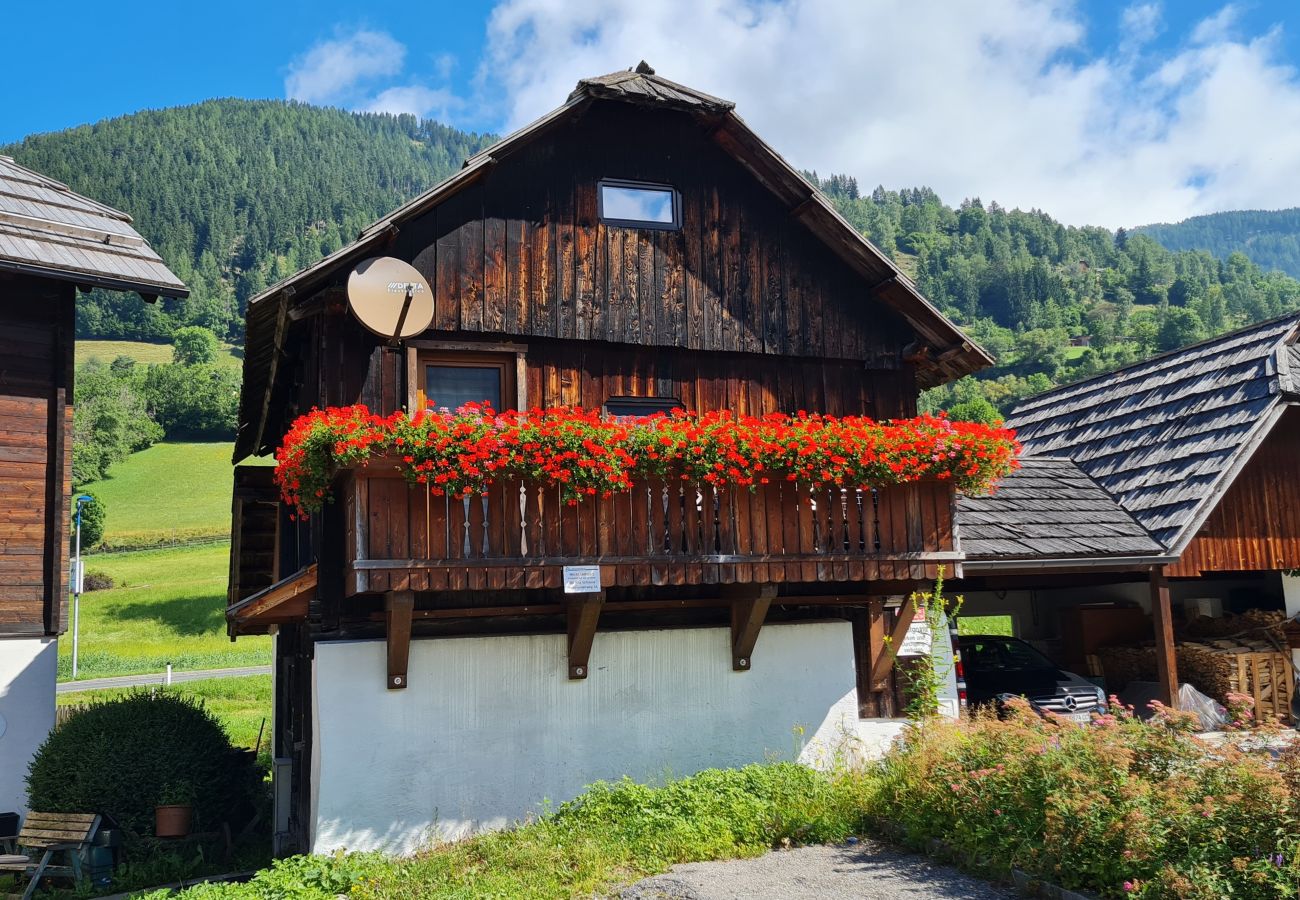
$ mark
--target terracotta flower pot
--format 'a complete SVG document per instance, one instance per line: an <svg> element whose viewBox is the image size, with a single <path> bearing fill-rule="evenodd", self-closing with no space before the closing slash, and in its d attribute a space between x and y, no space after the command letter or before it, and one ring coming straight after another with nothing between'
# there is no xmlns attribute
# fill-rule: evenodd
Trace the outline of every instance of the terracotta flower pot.
<svg viewBox="0 0 1300 900"><path fill-rule="evenodd" d="M155 807L155 836L159 838L179 838L188 836L192 830L193 806L189 804L181 805L162 805Z"/></svg>

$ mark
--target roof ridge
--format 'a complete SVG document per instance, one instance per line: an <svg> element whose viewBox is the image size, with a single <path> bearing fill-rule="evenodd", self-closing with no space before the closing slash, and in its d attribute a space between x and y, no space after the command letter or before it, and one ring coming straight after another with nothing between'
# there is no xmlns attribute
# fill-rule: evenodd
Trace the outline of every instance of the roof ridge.
<svg viewBox="0 0 1300 900"><path fill-rule="evenodd" d="M96 208L111 218L115 218L128 224L133 224L133 219L129 214L117 209L76 191L66 184L29 168L18 162L11 157L1 157L13 168L29 175L31 179L21 178L15 178L16 181L20 181L59 192L68 194ZM64 204L51 204L68 207Z"/></svg>
<svg viewBox="0 0 1300 900"><path fill-rule="evenodd" d="M1163 352L1109 371L1100 373L1063 384L1027 398L1015 407L1008 420L1014 417L1016 411L1029 404L1057 395L1064 391L1107 378L1118 376L1141 367L1166 362L1177 356L1243 335L1256 330L1263 330L1287 320L1294 320L1300 326L1300 309L1276 316L1172 350ZM1278 343L1286 343L1286 338L1282 337Z"/></svg>

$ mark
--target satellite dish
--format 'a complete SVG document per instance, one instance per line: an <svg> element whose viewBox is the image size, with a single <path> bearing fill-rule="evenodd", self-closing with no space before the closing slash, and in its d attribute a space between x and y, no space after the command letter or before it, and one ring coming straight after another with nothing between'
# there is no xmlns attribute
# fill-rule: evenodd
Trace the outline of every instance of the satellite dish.
<svg viewBox="0 0 1300 900"><path fill-rule="evenodd" d="M367 329L394 342L420 334L428 328L433 316L433 292L421 274L410 264L392 257L376 257L360 262L348 276L347 293L352 312Z"/></svg>

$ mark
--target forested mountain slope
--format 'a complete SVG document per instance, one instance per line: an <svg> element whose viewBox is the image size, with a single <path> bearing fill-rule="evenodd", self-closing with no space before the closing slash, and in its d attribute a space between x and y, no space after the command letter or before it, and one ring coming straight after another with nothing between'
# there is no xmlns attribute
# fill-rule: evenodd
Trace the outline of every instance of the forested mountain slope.
<svg viewBox="0 0 1300 900"><path fill-rule="evenodd" d="M55 133L32 136L0 152L136 217L136 226L194 291L191 299L147 306L135 298L97 293L77 305L80 336L165 341L181 326L200 324L239 344L247 298L354 238L362 227L449 175L492 139L413 117L355 113L285 102L226 99L140 113ZM972 199L950 208L928 187L861 194L853 177L807 175L829 195L843 214L913 275L922 290L1000 359L996 369L930 395L929 403L944 406L986 399L1004 410L1020 396L1300 307L1300 282L1279 272L1266 272L1240 252L1218 259L1207 250L1170 252L1149 234L1067 227L1040 211L1009 210ZM1286 213L1233 213L1225 216L1282 216Z"/></svg>
<svg viewBox="0 0 1300 900"><path fill-rule="evenodd" d="M1193 217L1174 224L1162 223L1143 226L1134 230L1148 235L1172 250L1205 250L1224 260L1234 252L1243 252L1264 269L1276 269L1300 278L1300 207L1280 210L1247 210L1216 213Z"/></svg>
<svg viewBox="0 0 1300 900"><path fill-rule="evenodd" d="M193 292L191 299L148 306L120 295L99 294L78 305L80 335L164 341L180 325L199 324L239 341L245 302L261 289L352 240L362 227L450 174L491 140L411 116L354 113L288 102L220 99L189 106L141 112L55 133L35 135L0 150L17 161L134 216L136 226Z"/></svg>

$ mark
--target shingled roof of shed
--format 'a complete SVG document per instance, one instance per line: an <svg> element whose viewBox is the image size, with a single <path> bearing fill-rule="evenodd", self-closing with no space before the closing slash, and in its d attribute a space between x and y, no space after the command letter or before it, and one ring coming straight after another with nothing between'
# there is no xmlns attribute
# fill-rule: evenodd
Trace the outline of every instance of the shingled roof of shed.
<svg viewBox="0 0 1300 900"><path fill-rule="evenodd" d="M1300 315L1290 314L1030 398L1017 407L1006 423L1017 431L1026 459L1065 456L1109 494L1148 534L1176 556L1191 540L1233 478L1274 425L1287 405L1300 401L1300 348L1295 347Z"/></svg>
<svg viewBox="0 0 1300 900"><path fill-rule="evenodd" d="M189 291L145 240L131 226L131 216L76 193L66 185L17 164L12 158L0 155L0 270L8 270L110 289L136 291L146 295L187 296Z"/></svg>
<svg viewBox="0 0 1300 900"><path fill-rule="evenodd" d="M961 547L967 558L966 568L977 569L981 560L1069 560L1103 557L1110 561L1144 559L1163 556L1164 548L1097 483L1067 458L1039 457L1023 459L1021 467L1003 480L995 493L984 496L960 496L957 509Z"/></svg>

